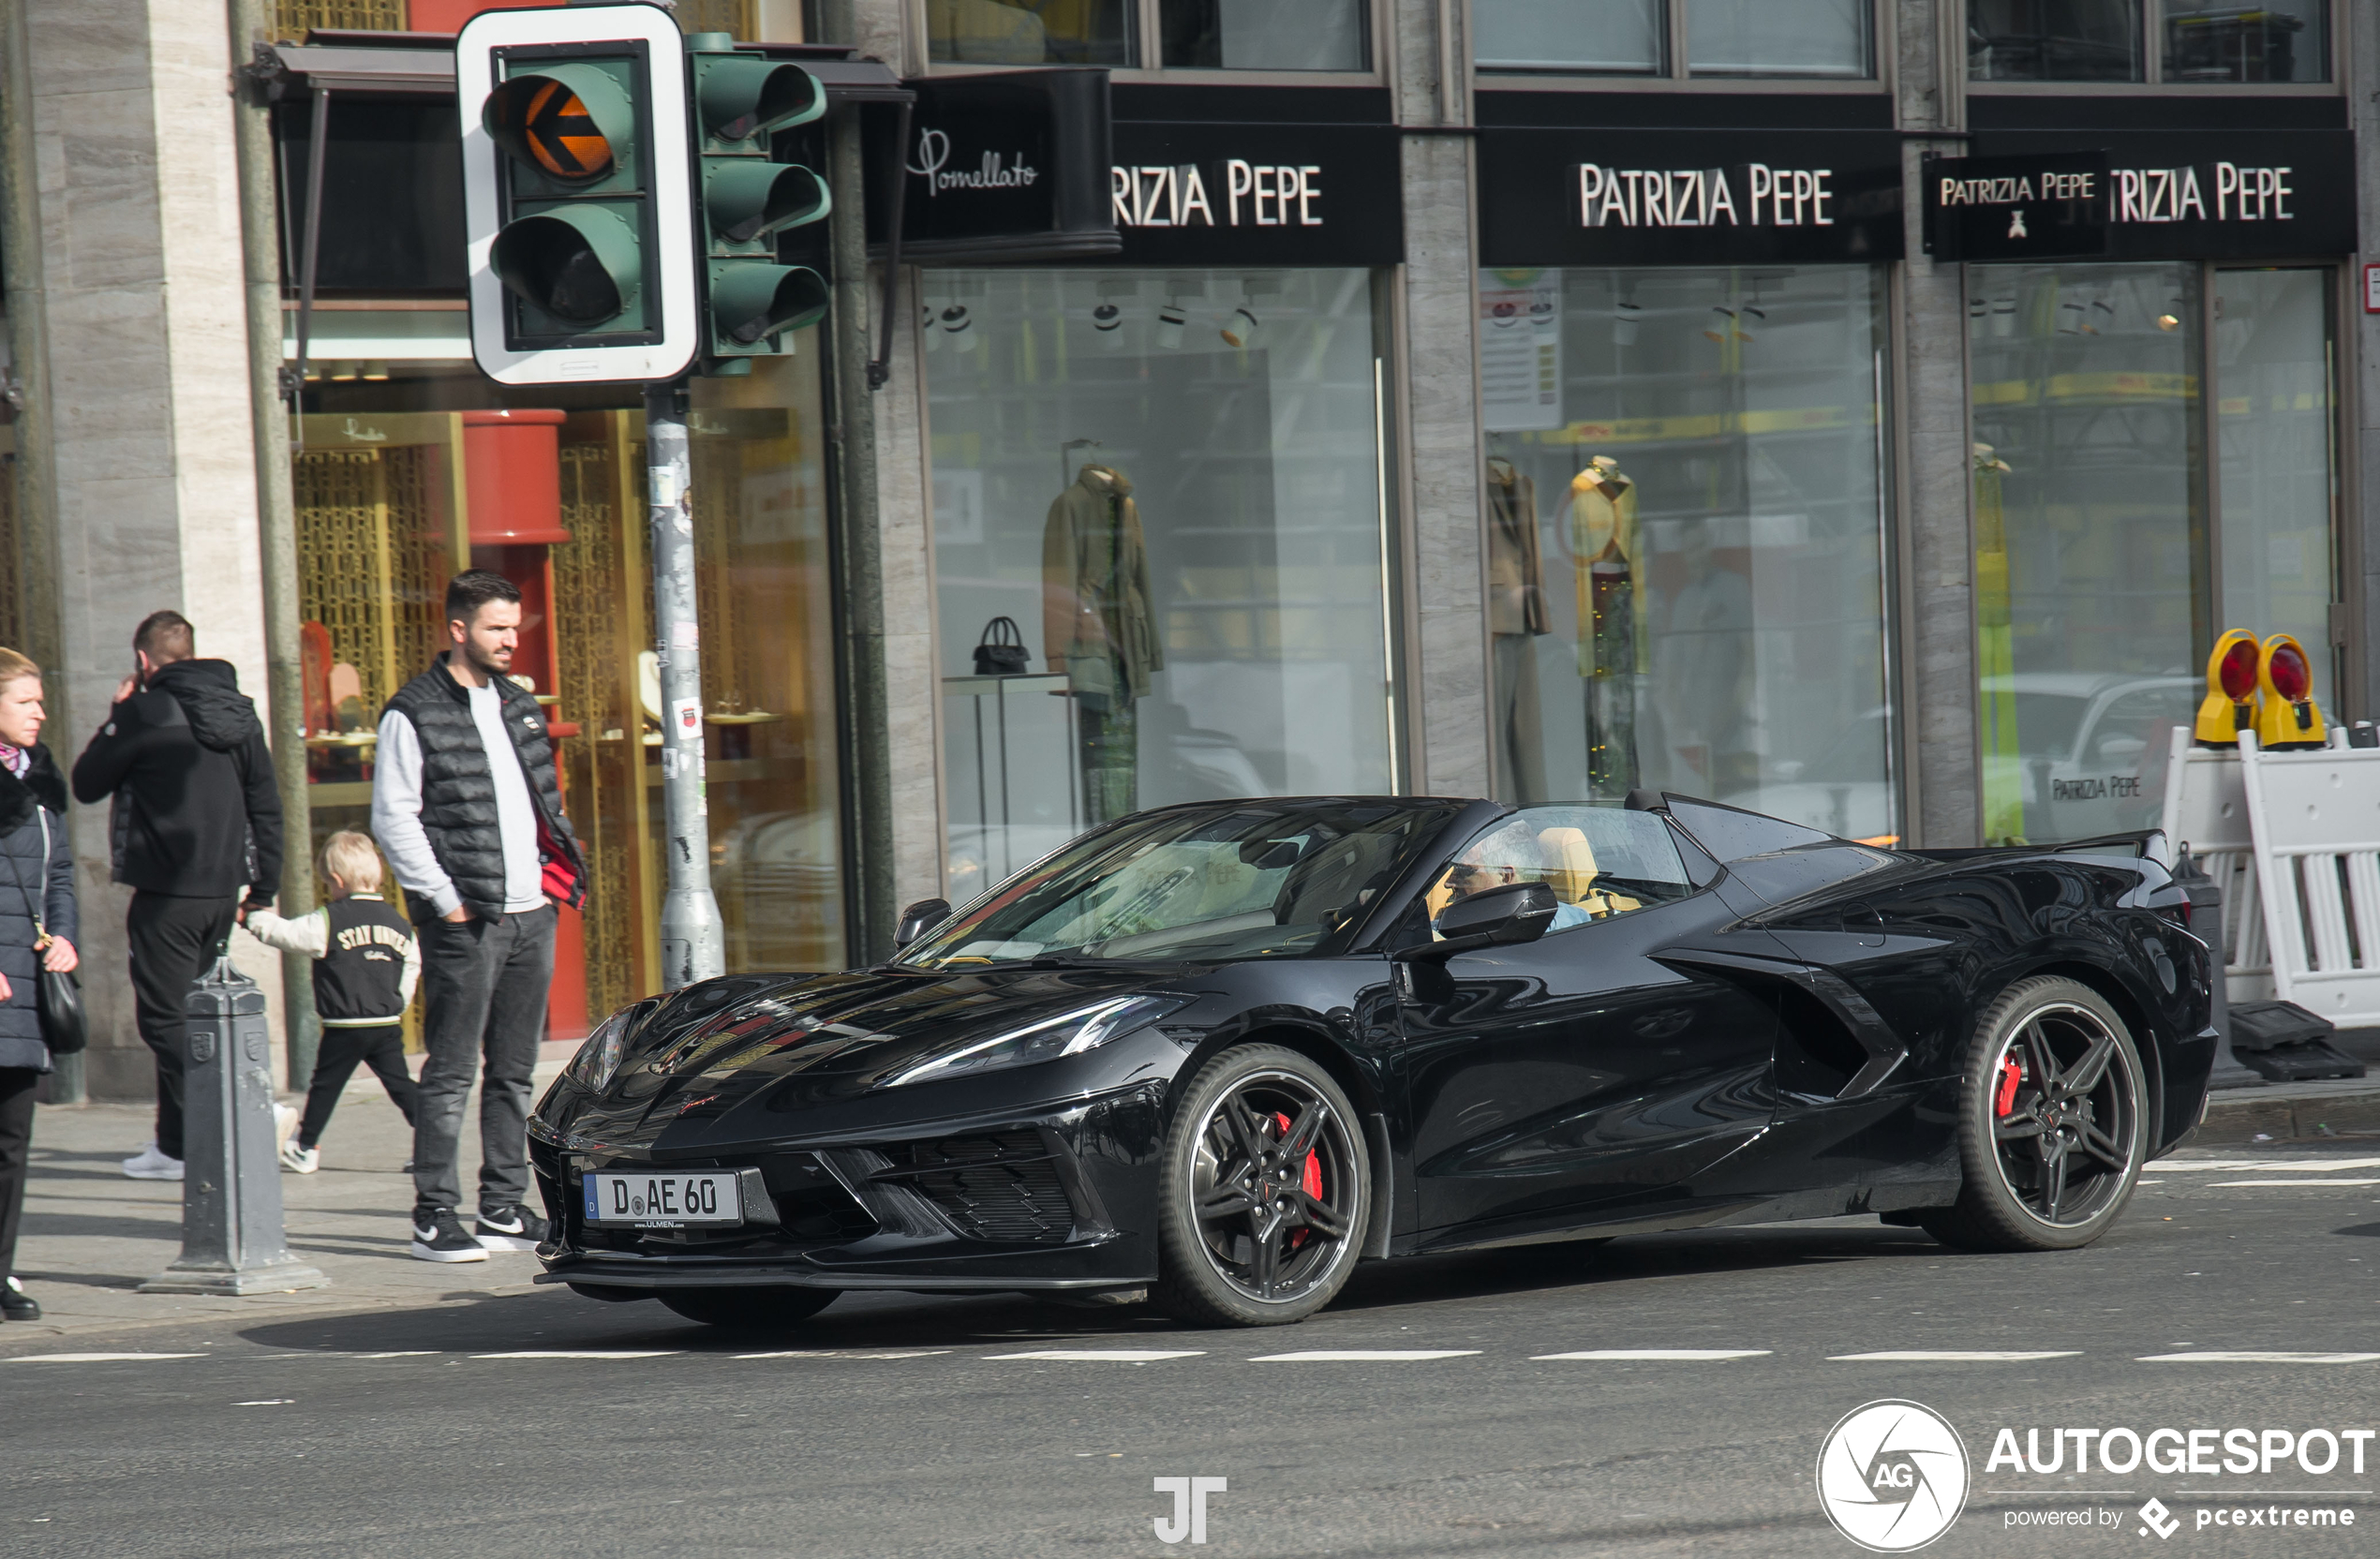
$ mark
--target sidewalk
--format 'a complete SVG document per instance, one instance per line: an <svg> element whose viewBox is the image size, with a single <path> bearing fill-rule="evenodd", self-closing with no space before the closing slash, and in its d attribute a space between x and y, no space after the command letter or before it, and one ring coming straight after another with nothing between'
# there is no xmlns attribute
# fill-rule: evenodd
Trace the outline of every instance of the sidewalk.
<svg viewBox="0 0 2380 1559"><path fill-rule="evenodd" d="M196 1320L459 1304L529 1291L540 1264L529 1253L492 1252L484 1263L441 1264L414 1260L409 1254L410 1178L398 1172L410 1154L410 1132L369 1071L359 1068L323 1137L321 1168L311 1176L281 1175L289 1248L332 1280L328 1288L244 1298L141 1294L136 1286L175 1259L180 1250L182 1185L126 1179L117 1164L138 1151L153 1133L152 1106L111 1104L37 1109L16 1273L45 1310L42 1321L0 1327L0 1344ZM478 1164L476 1091L466 1116L461 1181L469 1199ZM539 1093L577 1047L545 1045L536 1075Z"/></svg>

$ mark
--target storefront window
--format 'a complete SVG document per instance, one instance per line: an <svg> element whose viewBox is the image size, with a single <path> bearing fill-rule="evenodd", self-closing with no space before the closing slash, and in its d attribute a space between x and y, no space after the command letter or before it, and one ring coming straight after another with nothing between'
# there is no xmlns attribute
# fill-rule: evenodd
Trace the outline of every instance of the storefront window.
<svg viewBox="0 0 2380 1559"><path fill-rule="evenodd" d="M1688 68L1693 75L1867 77L1873 74L1869 36L1871 0L1688 0L1687 20Z"/></svg>
<svg viewBox="0 0 2380 1559"><path fill-rule="evenodd" d="M936 63L1131 67L1138 64L1132 0L925 0L930 58Z"/></svg>
<svg viewBox="0 0 2380 1559"><path fill-rule="evenodd" d="M2333 599L2332 519L2335 507L2335 410L2329 392L2333 346L2330 319L2331 273L2320 269L2225 271L2218 276L2214 340L2222 570L2218 572L2219 629L2243 628L2262 637L2283 631L2296 635L2313 663L2316 700L2336 715L2335 652L2330 649L2329 605Z"/></svg>
<svg viewBox="0 0 2380 1559"><path fill-rule="evenodd" d="M2327 0L2279 0L2245 7L2237 0L2161 0L2164 78L2168 82L2320 82L2329 81L2328 17Z"/></svg>
<svg viewBox="0 0 2380 1559"><path fill-rule="evenodd" d="M1271 794L1375 794L1394 791L1383 518L1383 359L1369 271L1020 270L929 272L925 286L949 883L956 900L1109 818L1172 802Z"/></svg>
<svg viewBox="0 0 2380 1559"><path fill-rule="evenodd" d="M524 632L514 669L545 706L560 756L566 808L588 850L591 883L584 913L563 915L549 1021L555 1037L572 1037L617 1005L658 987L657 918L663 883L658 675L652 660L641 404L616 386L507 392L483 379L438 324L459 325L460 314L401 310L318 316L318 349L334 355L313 365L294 462L306 728L316 844L339 826L367 827L376 724L383 702L441 650L444 582L466 565L503 572L524 591ZM728 968L820 970L844 962L831 641L817 359L807 332L792 356L760 361L751 378L693 380L690 421L704 667L712 880L726 928Z"/></svg>
<svg viewBox="0 0 2380 1559"><path fill-rule="evenodd" d="M1634 787L1675 791L1755 809L1853 838L1898 835L1884 604L1883 278L1868 266L1493 271L1482 275L1482 376L1489 436L1490 602L1498 794L1519 804L1621 798Z"/></svg>
<svg viewBox="0 0 2380 1559"><path fill-rule="evenodd" d="M1483 69L1662 75L1669 72L1664 0L1472 0L1475 63Z"/></svg>
<svg viewBox="0 0 2380 1559"><path fill-rule="evenodd" d="M1274 0L1162 0L1163 63L1167 67L1248 70L1361 70L1366 67L1365 28L1367 0L1300 0L1292 6Z"/></svg>
<svg viewBox="0 0 2380 1559"><path fill-rule="evenodd" d="M2125 82L2142 80L2141 0L1968 0L1968 40L1971 79L1978 81L2062 81Z"/></svg>
<svg viewBox="0 0 2380 1559"><path fill-rule="evenodd" d="M2168 731L2192 717L2200 685L2195 646L2209 641L2204 617L2205 424L2200 398L2200 270L2194 263L1979 265L1969 268L1974 450L1973 501L1985 837L1990 840L2068 840L2155 824Z"/></svg>

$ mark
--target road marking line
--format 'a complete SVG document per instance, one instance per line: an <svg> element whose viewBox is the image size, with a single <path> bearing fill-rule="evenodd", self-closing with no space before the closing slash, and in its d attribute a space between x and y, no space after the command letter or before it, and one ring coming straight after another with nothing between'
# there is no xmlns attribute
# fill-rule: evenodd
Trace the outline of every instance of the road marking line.
<svg viewBox="0 0 2380 1559"><path fill-rule="evenodd" d="M1142 1363L1175 1359L1204 1356L1204 1350L1168 1351L1162 1350L1076 1350L1053 1349L989 1356L983 1356L988 1359L1013 1360L1098 1361L1118 1361Z"/></svg>
<svg viewBox="0 0 2380 1559"><path fill-rule="evenodd" d="M7 1362L44 1362L64 1363L161 1360L210 1357L204 1353L89 1352L20 1356Z"/></svg>
<svg viewBox="0 0 2380 1559"><path fill-rule="evenodd" d="M1358 1362L1379 1361L1424 1361L1478 1355L1481 1350L1304 1350L1252 1358L1250 1362Z"/></svg>
<svg viewBox="0 0 2380 1559"><path fill-rule="evenodd" d="M279 1405L295 1405L295 1399L266 1399L233 1403L232 1405L242 1407L255 1407Z"/></svg>
<svg viewBox="0 0 2380 1559"><path fill-rule="evenodd" d="M2050 1351L1993 1351L1962 1350L1958 1351L1880 1351L1831 1357L1828 1361L1969 1362L2023 1362L2080 1356L2080 1350Z"/></svg>
<svg viewBox="0 0 2380 1559"><path fill-rule="evenodd" d="M2151 1356L2138 1356L2135 1361L2148 1362L2294 1363L2362 1363L2380 1360L2380 1352L2336 1353L2209 1350Z"/></svg>
<svg viewBox="0 0 2380 1559"><path fill-rule="evenodd" d="M744 1360L789 1359L918 1359L945 1355L954 1350L930 1350L890 1352L857 1352L840 1350L813 1350L763 1351L732 1356L736 1359Z"/></svg>
<svg viewBox="0 0 2380 1559"><path fill-rule="evenodd" d="M345 1357L356 1359L372 1359L436 1356L436 1350L396 1350L389 1351L355 1353L342 1356L335 1355L328 1357ZM319 1356L299 1356L304 1357L322 1357Z"/></svg>
<svg viewBox="0 0 2380 1559"><path fill-rule="evenodd" d="M1759 1349L1610 1349L1568 1352L1531 1357L1532 1361L1565 1360L1717 1360L1769 1356L1774 1350Z"/></svg>
<svg viewBox="0 0 2380 1559"><path fill-rule="evenodd" d="M683 1350L519 1350L515 1351L473 1354L469 1357L477 1359L632 1359L674 1356Z"/></svg>
<svg viewBox="0 0 2380 1559"><path fill-rule="evenodd" d="M2380 1184L2380 1178L2324 1180L2299 1179L2291 1180L2261 1179L2204 1182L2207 1188L2306 1186L2321 1187L2329 1186L2369 1186Z"/></svg>
<svg viewBox="0 0 2380 1559"><path fill-rule="evenodd" d="M2380 1157L2358 1158L2271 1160L2232 1158L2189 1161L2168 1158L2158 1162L2157 1173L2179 1172L2232 1172L2247 1170L2320 1172L2380 1168Z"/></svg>

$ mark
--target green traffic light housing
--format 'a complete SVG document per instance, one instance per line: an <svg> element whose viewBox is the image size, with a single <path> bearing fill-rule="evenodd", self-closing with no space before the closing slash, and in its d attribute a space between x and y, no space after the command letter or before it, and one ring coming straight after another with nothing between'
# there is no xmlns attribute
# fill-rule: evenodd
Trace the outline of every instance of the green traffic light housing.
<svg viewBox="0 0 2380 1559"><path fill-rule="evenodd" d="M817 79L797 66L736 53L707 53L697 51L696 107L708 142L742 142L819 119L825 111L827 98ZM703 150L721 149L707 142Z"/></svg>
<svg viewBox="0 0 2380 1559"><path fill-rule="evenodd" d="M704 200L707 218L716 238L729 245L755 245L781 230L823 219L832 209L832 196L827 183L807 167L749 158L706 160Z"/></svg>
<svg viewBox="0 0 2380 1559"><path fill-rule="evenodd" d="M814 270L748 261L711 264L709 296L715 349L724 353L766 351L770 337L817 322L826 312L829 295L826 281Z"/></svg>
<svg viewBox="0 0 2380 1559"><path fill-rule="evenodd" d="M643 275L637 236L623 218L600 205L559 206L516 219L500 230L492 247L491 264L502 285L529 306L566 326L589 326L613 320L635 304Z"/></svg>

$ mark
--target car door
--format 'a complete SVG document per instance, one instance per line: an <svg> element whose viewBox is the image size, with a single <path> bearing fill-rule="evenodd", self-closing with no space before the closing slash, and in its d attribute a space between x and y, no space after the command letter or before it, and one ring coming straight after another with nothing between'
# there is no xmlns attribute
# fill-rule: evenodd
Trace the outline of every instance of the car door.
<svg viewBox="0 0 2380 1559"><path fill-rule="evenodd" d="M1769 1070L1777 1026L1775 1005L1725 969L1731 946L1771 964L1781 955L1771 938L1734 928L1735 913L1718 894L1697 887L1661 818L1599 807L1528 809L1496 823L1447 870L1427 907L1432 914L1472 882L1548 881L1569 911L1540 942L1403 965L1399 1075L1411 1125L1419 1220L1424 1244L1463 1242L1483 1225L1557 1227L1617 1215L1620 1203L1656 1198L1759 1134L1773 1115ZM1675 955L1699 948L1701 964Z"/></svg>

